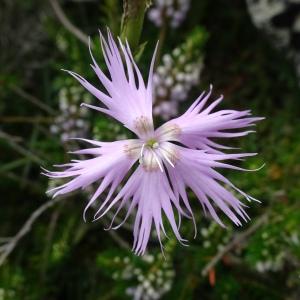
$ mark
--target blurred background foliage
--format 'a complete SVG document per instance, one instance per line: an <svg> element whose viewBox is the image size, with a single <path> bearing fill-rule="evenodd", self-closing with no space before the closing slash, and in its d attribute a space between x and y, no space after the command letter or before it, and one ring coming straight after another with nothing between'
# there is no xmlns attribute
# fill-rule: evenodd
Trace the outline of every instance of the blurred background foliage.
<svg viewBox="0 0 300 300"><path fill-rule="evenodd" d="M198 236L194 239L193 225L185 220L181 230L190 241L190 247L183 247L172 237L164 242L166 246L166 260L162 255L154 236L150 242L148 253L143 257L136 257L131 253L132 231L130 222L117 231L105 231L109 218L96 223L83 223L82 212L92 190L88 190L61 199L43 211L22 236L14 243L25 223L35 210L50 201L45 192L53 184L40 174L40 166L51 168L52 162L64 162L69 159L68 151L81 147L78 143L66 139L77 136L105 140L121 139L131 135L121 125L98 114L79 107L81 102L93 103L95 99L91 96L61 69L68 69L78 72L97 85L97 80L89 65L91 61L86 36L91 36L94 56L104 69L98 37L98 29L105 31L107 25L116 35L120 33L123 7L121 1L116 0L14 1L2 0L0 6L0 162L1 192L0 217L0 300L46 300L71 299L75 300L134 299L259 299L300 299L300 183L300 147L299 78L296 64L287 54L287 48L278 48L263 30L259 30L252 24L245 0L155 1L146 14L139 47L135 51L141 69L146 77L155 44L160 39L159 52L155 77L155 115L157 124L183 111L210 83L214 84L214 97L224 94L223 108L252 109L255 115L267 117L257 126L257 133L233 142L231 145L260 154L242 165L248 168L259 168L265 161L266 165L261 171L243 174L223 171L240 189L261 200L261 204L251 202L248 212L253 219L241 229L230 225L224 230L203 216L201 209L191 195L198 226ZM12 245L13 249L4 261L3 256Z"/></svg>

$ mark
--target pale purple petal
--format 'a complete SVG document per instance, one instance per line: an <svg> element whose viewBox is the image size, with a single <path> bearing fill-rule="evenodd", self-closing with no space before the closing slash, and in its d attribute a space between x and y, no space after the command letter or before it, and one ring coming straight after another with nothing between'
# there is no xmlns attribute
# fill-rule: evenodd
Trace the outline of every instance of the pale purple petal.
<svg viewBox="0 0 300 300"><path fill-rule="evenodd" d="M149 130L153 131L152 108L152 85L153 69L156 49L153 56L150 68L148 83L146 87L142 76L134 60L128 44L124 45L119 39L119 49L113 38L108 30L108 41L105 40L100 32L100 38L103 54L108 70L110 77L106 76L100 68L92 54L91 49L90 52L93 64L91 66L102 84L106 90L106 93L101 91L75 72L66 71L76 79L105 106L101 107L87 104L82 105L104 113L116 119L140 137L144 136L137 127L137 123L141 117L147 119ZM122 60L121 52L124 57L124 63Z"/></svg>
<svg viewBox="0 0 300 300"><path fill-rule="evenodd" d="M159 240L161 244L161 230L164 234L165 231L162 219L162 212L166 216L177 239L182 243L185 241L180 235L178 225L174 213L174 208L181 210L177 205L178 200L174 194L168 181L166 174L159 171L160 170L149 172L144 170L142 166L139 166L116 197L105 207L105 202L100 208L96 215L96 219L100 218L115 206L118 206L116 213L119 213L122 207L127 207L128 211L125 220L126 220L136 206L136 215L134 225L134 241L133 248L136 254L141 255L145 252L151 232L152 224L155 228Z"/></svg>
<svg viewBox="0 0 300 300"><path fill-rule="evenodd" d="M73 152L76 154L89 154L97 157L84 160L72 160L71 163L62 165L68 167L62 171L46 171L45 175L53 179L66 178L73 178L68 182L60 186L50 190L48 192L53 193L53 197L66 194L79 189L83 189L94 183L98 183L98 188L90 200L84 212L84 218L87 210L104 191L110 187L109 194L109 199L138 158L138 151L132 151L128 154L128 145L133 146L131 145L140 144L139 140L126 140L109 143L105 143L93 141L88 141L91 143L101 145L101 147L91 148Z"/></svg>
<svg viewBox="0 0 300 300"><path fill-rule="evenodd" d="M152 92L153 70L157 46L152 59L146 86L127 42L123 44L120 40L116 44L109 30L106 41L100 33L100 38L103 55L109 75L105 75L90 52L93 64L91 65L105 91L100 90L76 73L67 71L101 102L102 106L87 104L82 105L101 112L118 120L137 135L139 139L110 142L102 142L85 139L76 139L90 144L89 148L78 150L70 153L77 155L81 158L59 166L59 171L46 171L42 173L53 179L65 179L70 181L49 191L55 196L67 194L79 189L84 189L93 184L96 188L84 211L84 220L87 209L101 197L94 216L94 222L102 217L108 212L115 209L114 215L108 228L118 229L131 215L135 215L133 230L133 251L140 256L145 253L151 234L152 226L156 230L159 243L163 249L161 232L166 236L163 218L168 222L176 238L184 245L184 241L179 232L182 216L193 220L196 237L197 229L195 218L186 190L191 189L199 202L206 216L210 215L220 226L225 226L219 215L220 210L238 227L250 219L245 211L246 205L238 198L238 194L249 201L259 201L239 189L216 169L223 168L241 171L252 171L233 165L230 161L241 161L256 153L224 153L224 150L235 149L221 144L214 139L221 138L232 138L244 136L251 132L250 127L263 118L252 117L250 111L222 110L214 111L223 98L222 96L211 103L208 102L212 92L212 86L208 93L203 92L184 114L164 124L155 131L152 116ZM114 224L115 219L125 209L125 213L121 222ZM82 157L86 155L92 156L87 159Z"/></svg>
<svg viewBox="0 0 300 300"><path fill-rule="evenodd" d="M222 110L215 112L211 111L223 100L222 96L204 109L205 106L211 94L212 86L207 94L203 93L199 97L184 114L177 118L170 120L164 124L156 131L158 135L162 132L163 133L168 128L172 126L176 126L181 129L179 133L168 139L169 140L177 141L190 148L204 149L216 153L221 153L218 149L226 149L227 147L217 144L210 140L212 138L231 138L244 136L254 131L247 128L254 126L256 122L263 119L258 117L250 117L251 114L249 110L242 111L228 110Z"/></svg>
<svg viewBox="0 0 300 300"><path fill-rule="evenodd" d="M172 185L176 191L180 188L180 195L185 202L187 202L185 189L190 188L195 194L199 200L204 210L209 212L213 219L222 226L224 225L217 213L217 208L221 210L237 225L241 226L241 220L247 221L249 218L244 209L245 205L231 192L225 189L224 184L241 193L247 200L255 200L238 189L227 179L213 168L228 168L242 170L244 169L225 163L219 163L218 161L223 161L252 156L252 153L236 154L211 154L204 151L189 149L168 143L168 145L162 145L162 148L166 146L173 149L180 158L177 161L174 168L166 164ZM185 206L190 210L188 205Z"/></svg>

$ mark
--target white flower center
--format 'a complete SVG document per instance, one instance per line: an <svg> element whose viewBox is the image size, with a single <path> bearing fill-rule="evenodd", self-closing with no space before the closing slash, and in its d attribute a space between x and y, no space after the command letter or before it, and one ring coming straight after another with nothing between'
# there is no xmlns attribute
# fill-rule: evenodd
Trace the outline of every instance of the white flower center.
<svg viewBox="0 0 300 300"><path fill-rule="evenodd" d="M125 145L124 150L128 157L132 159L138 159L140 164L144 169L146 171L159 171L164 172L164 164L172 166L170 167L175 167L176 163L179 159L179 155L177 149L176 151L176 146L169 142L164 142L160 143L154 139L152 139L143 144L142 141L132 141Z"/></svg>
<svg viewBox="0 0 300 300"><path fill-rule="evenodd" d="M153 125L146 116L141 116L135 120L135 126L140 138L139 140L131 140L124 146L124 150L127 156L132 159L138 159L140 164L144 169L146 171L159 171L164 172L164 165L167 166L175 167L176 163L179 159L179 155L175 145L169 142L178 140L181 131L179 126L175 124L166 124L162 126L154 132Z"/></svg>

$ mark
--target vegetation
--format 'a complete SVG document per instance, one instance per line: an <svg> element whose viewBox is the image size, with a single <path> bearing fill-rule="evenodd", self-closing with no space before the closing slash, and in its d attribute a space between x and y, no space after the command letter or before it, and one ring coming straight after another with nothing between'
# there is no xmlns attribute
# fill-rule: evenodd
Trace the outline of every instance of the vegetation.
<svg viewBox="0 0 300 300"><path fill-rule="evenodd" d="M61 1L58 7L68 21L78 29L81 37L62 21L57 10L58 1L16 1L3 0L0 9L1 46L0 61L0 125L0 188L1 192L0 219L0 300L57 300L62 299L83 300L128 299L252 299L300 299L300 183L300 162L299 81L294 66L288 59L284 50L275 49L265 35L253 26L243 0L192 1L185 19L177 29L170 26L155 27L146 15L140 41L133 41L136 56L145 76L157 39L161 40L158 66L162 64L162 57L177 48L190 59L197 60L197 55L204 59L199 84L191 86L186 101L180 102L179 111L183 111L212 82L214 86L214 97L224 93L225 100L221 105L228 108L253 110L254 115L267 117L258 125L256 134L240 139L233 146L260 153L242 166L253 170L267 163L260 171L243 174L236 172L224 172L236 185L263 203L249 203L248 212L252 219L240 229L230 224L224 229L205 217L196 201L191 197L198 224L198 236L193 240L193 222L184 221L181 230L190 242L190 247L182 247L170 233L170 239L164 241L166 248L166 260L161 254L159 245L154 238L145 257L137 257L131 253L132 234L131 221L117 231L103 231L109 222L108 218L95 222L83 222L82 213L91 192L86 190L53 202L20 234L33 212L51 200L44 192L55 183L40 175L41 166L48 168L55 162L66 162L69 158L67 151L79 148L80 144L65 138L79 135L102 140L113 140L131 135L123 127L99 114L78 107L83 100L92 102L96 101L60 68L73 70L97 84L97 79L89 65L91 61L87 45L87 36L91 37L94 55L104 68L98 37L98 28L104 31L107 25L116 34L120 34L123 6L118 0L95 1ZM156 124L163 122L158 114ZM139 14L138 25L143 20Z"/></svg>

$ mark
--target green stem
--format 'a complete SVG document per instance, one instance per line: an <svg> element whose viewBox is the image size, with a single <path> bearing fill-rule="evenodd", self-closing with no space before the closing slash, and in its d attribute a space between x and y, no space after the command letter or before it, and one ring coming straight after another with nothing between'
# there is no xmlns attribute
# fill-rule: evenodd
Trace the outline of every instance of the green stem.
<svg viewBox="0 0 300 300"><path fill-rule="evenodd" d="M146 10L148 6L149 0L123 0L123 8L124 10L122 19L121 30L121 38L123 42L127 40L133 52L137 50L143 26L144 16Z"/></svg>

